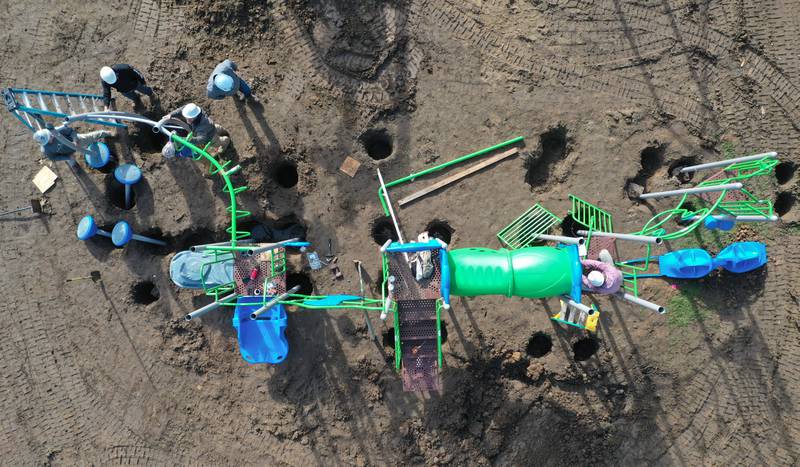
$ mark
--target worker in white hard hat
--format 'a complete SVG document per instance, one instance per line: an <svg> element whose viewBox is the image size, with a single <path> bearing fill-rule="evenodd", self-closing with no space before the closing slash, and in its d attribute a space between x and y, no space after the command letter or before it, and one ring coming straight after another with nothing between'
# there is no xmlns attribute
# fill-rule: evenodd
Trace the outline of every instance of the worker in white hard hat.
<svg viewBox="0 0 800 467"><path fill-rule="evenodd" d="M581 262L583 268L582 281L582 285L584 290L589 292L603 294L611 294L615 293L621 288L623 279L622 274L614 265L602 261L586 259L582 259Z"/></svg>
<svg viewBox="0 0 800 467"><path fill-rule="evenodd" d="M241 91L243 99L251 98L252 94L251 89L243 79L236 73L237 67L236 63L228 59L226 59L215 67L209 78L207 86L207 96L212 99L218 100L230 96L237 95L237 92Z"/></svg>
<svg viewBox="0 0 800 467"><path fill-rule="evenodd" d="M48 159L58 161L70 160L72 156L76 151L73 147L59 140L56 134L62 137L75 146L86 148L90 145L98 141L113 136L110 132L102 130L79 134L71 127L63 125L55 128L51 125L48 126L33 133L33 138L40 146L41 151Z"/></svg>
<svg viewBox="0 0 800 467"><path fill-rule="evenodd" d="M192 144L202 149L211 142L208 152L213 155L218 155L224 152L230 142L229 137L220 135L226 131L220 126L214 123L210 118L200 107L193 103L189 103L164 116L158 123L159 127L164 125L170 119L179 119L184 121L189 126L191 133L189 140ZM184 148L177 153L172 141L168 141L162 150L162 154L168 158L176 156L188 157L191 156L191 151Z"/></svg>
<svg viewBox="0 0 800 467"><path fill-rule="evenodd" d="M102 67L100 71L101 80L103 88L103 100L106 107L110 106L111 96L111 88L113 88L129 99L133 101L136 106L142 105L139 94L150 96L154 95L152 89L146 85L145 77L139 71L130 65L126 64L114 64L116 65Z"/></svg>

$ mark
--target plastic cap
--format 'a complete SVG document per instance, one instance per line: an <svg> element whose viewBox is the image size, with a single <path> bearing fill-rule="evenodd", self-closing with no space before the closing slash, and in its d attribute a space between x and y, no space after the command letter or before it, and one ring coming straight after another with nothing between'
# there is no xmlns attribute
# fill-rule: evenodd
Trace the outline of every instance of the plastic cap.
<svg viewBox="0 0 800 467"><path fill-rule="evenodd" d="M195 118L200 115L201 111L200 107L193 103L190 103L185 105L182 109L181 113L184 118L191 119Z"/></svg>
<svg viewBox="0 0 800 467"><path fill-rule="evenodd" d="M233 88L234 81L232 77L226 74L222 73L218 74L214 77L214 85L221 90L225 92L230 92Z"/></svg>
<svg viewBox="0 0 800 467"><path fill-rule="evenodd" d="M33 137L35 141L42 145L44 145L48 143L51 137L51 132L47 129L40 129L34 133Z"/></svg>
<svg viewBox="0 0 800 467"><path fill-rule="evenodd" d="M594 287L598 287L602 286L605 282L605 276L599 271L591 271L588 275L588 280Z"/></svg>
<svg viewBox="0 0 800 467"><path fill-rule="evenodd" d="M114 71L111 67L105 66L101 68L100 73L101 78L104 82L108 84L112 84L116 83L117 79L116 73Z"/></svg>

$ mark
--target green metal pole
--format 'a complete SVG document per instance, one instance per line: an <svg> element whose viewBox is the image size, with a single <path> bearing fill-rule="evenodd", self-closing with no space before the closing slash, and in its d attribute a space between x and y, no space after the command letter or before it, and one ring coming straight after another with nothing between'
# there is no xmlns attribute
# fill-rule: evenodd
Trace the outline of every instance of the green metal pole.
<svg viewBox="0 0 800 467"><path fill-rule="evenodd" d="M385 184L387 189L413 180L417 178L443 169L470 159L481 156L496 150L519 142L524 140L524 136L519 136L495 145L472 153L444 163L407 176L397 180ZM378 196L385 214L388 215L388 208L383 198L383 189L379 188Z"/></svg>

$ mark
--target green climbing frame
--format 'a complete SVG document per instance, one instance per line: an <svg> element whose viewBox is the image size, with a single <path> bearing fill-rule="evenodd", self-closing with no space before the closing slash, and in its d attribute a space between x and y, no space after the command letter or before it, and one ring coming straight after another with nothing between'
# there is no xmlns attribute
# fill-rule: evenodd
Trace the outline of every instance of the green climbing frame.
<svg viewBox="0 0 800 467"><path fill-rule="evenodd" d="M500 231L496 236L502 244L513 250L532 246L539 236L549 231L549 229L561 222L557 216L540 205L536 204Z"/></svg>
<svg viewBox="0 0 800 467"><path fill-rule="evenodd" d="M238 209L236 195L247 190L247 186L235 187L231 180L230 176L239 171L241 167L237 165L228 169L232 161L219 161L213 156L207 152L211 143L202 148L195 145L189 141L190 135L185 138L172 134L171 138L177 152L186 147L192 151L192 158L197 161L204 159L209 163L209 174L218 175L222 178L224 186L222 191L229 194L229 205L227 209L231 216L230 227L225 230L230 236L230 245L207 246L209 260L201 267L202 277L205 277L205 271L213 265L220 262L234 260L236 251L243 251L249 249L236 244L241 240L250 236L250 233L238 229L238 221L252 213ZM235 288L235 282L208 288L203 280L204 293L223 305L230 306L236 306L236 301L220 302L221 298L233 292Z"/></svg>

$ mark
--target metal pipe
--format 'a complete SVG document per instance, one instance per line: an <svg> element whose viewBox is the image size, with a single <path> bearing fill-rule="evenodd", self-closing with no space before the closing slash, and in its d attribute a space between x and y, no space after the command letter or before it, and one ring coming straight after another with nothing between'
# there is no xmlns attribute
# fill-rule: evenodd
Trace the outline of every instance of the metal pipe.
<svg viewBox="0 0 800 467"><path fill-rule="evenodd" d="M540 234L537 238L550 241L556 242L560 242L566 244L583 245L585 242L585 238L581 237L571 237L554 235Z"/></svg>
<svg viewBox="0 0 800 467"><path fill-rule="evenodd" d="M294 238L285 240L257 248L253 248L246 250L246 254L251 256L257 254L267 251L270 251L281 247L288 243L299 241L299 238Z"/></svg>
<svg viewBox="0 0 800 467"><path fill-rule="evenodd" d="M646 236L640 235L626 234L606 232L596 232L598 231L591 232L584 230L580 230L576 233L585 236L607 237L622 240L632 241L644 243L662 244L663 242L661 237Z"/></svg>
<svg viewBox="0 0 800 467"><path fill-rule="evenodd" d="M234 293L211 303L186 315L185 316L185 320L189 321L195 318L197 318L209 312L214 310L223 304L232 301L237 298L237 294Z"/></svg>
<svg viewBox="0 0 800 467"><path fill-rule="evenodd" d="M384 253L392 242L392 240L391 239L387 239L385 243L380 247L380 251Z"/></svg>
<svg viewBox="0 0 800 467"><path fill-rule="evenodd" d="M230 244L230 241L226 241L222 242L192 246L188 249L192 252L200 252L206 250L210 246L226 246ZM254 241L251 239L243 239L245 240L240 240L236 243L240 243L247 244L251 243Z"/></svg>
<svg viewBox="0 0 800 467"><path fill-rule="evenodd" d="M568 296L564 296L562 297L566 300L569 305L575 308L588 314L592 314L596 311L590 307L578 302L576 302L569 297Z"/></svg>
<svg viewBox="0 0 800 467"><path fill-rule="evenodd" d="M743 183L735 182L737 183L732 183L710 186L706 186L675 190L659 192L646 193L639 196L639 199L650 199L674 196L680 196L686 194L695 194L728 190L738 190L743 187Z"/></svg>
<svg viewBox="0 0 800 467"><path fill-rule="evenodd" d="M775 222L779 220L778 216L774 215L770 216L742 215L741 216L721 215L714 215L708 216L717 220L741 222ZM684 221L693 221L704 217L696 215L695 216L685 217L680 220Z"/></svg>
<svg viewBox="0 0 800 467"><path fill-rule="evenodd" d="M613 295L614 296L643 307L652 311L656 312L663 315L666 311L664 307L640 298L636 297L633 295L620 291Z"/></svg>
<svg viewBox="0 0 800 467"><path fill-rule="evenodd" d="M9 211L1 213L0 212L0 217L19 212L27 210L33 210L32 206L26 206L28 207L19 208Z"/></svg>
<svg viewBox="0 0 800 467"><path fill-rule="evenodd" d="M397 234L399 243L401 244L405 243L396 217L389 197L388 192L381 173L379 169L376 169L378 177L382 191L382 195L385 200L386 206L391 218ZM403 255L406 261L409 262L409 258L408 254L404 252Z"/></svg>
<svg viewBox="0 0 800 467"><path fill-rule="evenodd" d="M293 286L293 288L286 292L273 298L263 306L257 310L250 314L250 318L254 320L259 316L264 313L277 304L281 301L286 299L289 295L295 293L300 289L300 285Z"/></svg>
<svg viewBox="0 0 800 467"><path fill-rule="evenodd" d="M777 157L777 152L770 152L730 159L722 161L708 163L685 167L680 170L680 173L684 173L693 172L710 168L725 167L735 163L750 161L755 160L760 160L766 158L773 158Z"/></svg>

